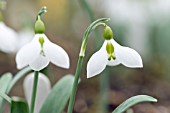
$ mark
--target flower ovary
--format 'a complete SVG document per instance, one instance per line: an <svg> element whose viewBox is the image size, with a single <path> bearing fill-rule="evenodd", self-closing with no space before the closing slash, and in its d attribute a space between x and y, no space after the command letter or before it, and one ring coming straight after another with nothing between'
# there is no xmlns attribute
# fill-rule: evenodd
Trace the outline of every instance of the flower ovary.
<svg viewBox="0 0 170 113"><path fill-rule="evenodd" d="M40 17L39 15L38 18L35 24L34 29L35 33L37 34L41 34L45 32L45 26L43 22Z"/></svg>
<svg viewBox="0 0 170 113"><path fill-rule="evenodd" d="M113 34L112 29L108 26L106 25L105 29L104 30L103 35L105 40L109 40L113 38L114 35Z"/></svg>

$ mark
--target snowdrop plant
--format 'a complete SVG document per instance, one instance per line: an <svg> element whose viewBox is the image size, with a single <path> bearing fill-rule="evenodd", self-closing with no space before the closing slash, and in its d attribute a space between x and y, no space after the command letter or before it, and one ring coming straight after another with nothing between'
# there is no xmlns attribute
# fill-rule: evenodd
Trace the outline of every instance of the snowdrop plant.
<svg viewBox="0 0 170 113"><path fill-rule="evenodd" d="M43 7L39 12L36 19L35 26L35 35L31 42L22 47L18 52L16 56L17 69L25 68L24 67L29 65L29 67L24 69L13 78L12 79L12 74L8 73L2 76L4 77L0 79L0 83L5 90L1 91L0 89L0 96L9 102L11 106L11 113L62 113L66 105L68 100L69 100L68 110L67 113L72 113L77 89L80 78L81 71L83 62L85 55L87 43L90 33L97 27L101 25L105 27L104 30L104 37L105 41L101 49L92 56L89 61L87 65L87 76L88 78L96 75L100 73L105 69L106 65L114 66L120 64L122 64L128 67L135 68L140 68L143 66L141 57L136 51L130 48L119 45L113 38L113 33L109 26L107 26L105 22L109 20L108 18L102 18L95 21L89 25L84 34L82 43L79 55L76 72L74 78L71 74L64 77L51 89L50 88L50 83L48 79L40 73L39 75L39 71L43 69L51 62L56 65L63 68L69 68L69 58L67 54L64 49L57 45L51 42L44 33L45 31L45 26L42 20L42 16L46 11L46 7ZM24 76L25 72L31 71L30 68L34 70L34 74L32 73L25 78L24 83L24 88L25 94L29 104L30 108L28 110L28 105L26 101L22 99L14 97L11 98L7 95L16 82L22 77ZM140 102L156 102L157 100L152 97L144 95L138 95L140 96L133 97L129 99L123 103L111 113L122 113L126 111L130 107ZM2 106L3 101L0 101L0 109ZM36 99L36 95L38 96ZM6 79L6 81L3 80Z"/></svg>
<svg viewBox="0 0 170 113"><path fill-rule="evenodd" d="M31 42L22 47L17 53L16 58L16 60L17 68L20 69L28 65L32 68L31 69L35 71L34 80L32 91L32 94L30 108L30 113L34 113L34 109L36 97L38 81L39 71L43 69L51 62L56 65L63 68L69 68L69 58L67 54L64 49L57 45L53 43L48 39L44 33L45 31L45 26L42 20L41 19L42 13L43 15L46 11L47 13L46 7L44 7L39 11L35 24L35 35Z"/></svg>
<svg viewBox="0 0 170 113"><path fill-rule="evenodd" d="M130 48L119 45L113 38L113 33L110 27L105 24L107 23L103 23L109 20L108 18L102 18L95 21L89 25L84 34L82 43L80 51L79 56L77 67L75 75L75 78L73 86L72 93L70 97L68 109L67 113L72 113L76 94L76 92L78 85L78 81L80 77L83 61L85 54L88 38L90 34L96 27L101 25L105 27L104 30L104 37L105 41L103 45L100 50L93 55L92 56L88 62L87 67L87 78L89 78L96 75L100 73L105 69L106 65L113 66L117 66L115 65L122 64L126 66L126 67L135 68L142 68L143 66L142 60L140 55L134 50ZM143 95L141 99L140 96L137 98L132 98L121 105L114 111L111 113L122 113L128 109L129 107L134 105L140 102L144 102L146 101L150 102L154 102L158 101L156 99L146 95Z"/></svg>
<svg viewBox="0 0 170 113"><path fill-rule="evenodd" d="M39 13L37 17L37 20L35 24L35 33L36 33L32 41L21 48L18 52L16 56L16 58L17 68L20 69L28 65L35 71L39 71L43 69L51 62L56 65L63 68L69 68L69 59L68 55L65 51L64 49L57 45L51 42L44 33L45 31L45 26L42 20L41 19L41 15L46 12L46 8L43 8Z"/></svg>

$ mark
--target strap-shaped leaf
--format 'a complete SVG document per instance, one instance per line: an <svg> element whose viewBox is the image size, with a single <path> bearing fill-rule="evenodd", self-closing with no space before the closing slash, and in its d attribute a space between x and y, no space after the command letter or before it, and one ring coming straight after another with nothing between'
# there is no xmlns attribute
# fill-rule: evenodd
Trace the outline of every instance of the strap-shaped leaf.
<svg viewBox="0 0 170 113"><path fill-rule="evenodd" d="M129 108L139 103L144 102L157 102L157 99L154 98L150 96L144 95L136 95L138 96L134 96L130 98L125 101L115 109L112 113L123 113Z"/></svg>
<svg viewBox="0 0 170 113"><path fill-rule="evenodd" d="M0 97L4 99L10 103L11 103L11 98L7 95L4 93L0 92Z"/></svg>
<svg viewBox="0 0 170 113"><path fill-rule="evenodd" d="M27 67L25 68L16 74L12 80L12 74L11 73L7 73L3 74L1 78L0 79L0 89L1 95L2 93L5 97L5 94L8 94L17 81L21 78L27 73L31 71L31 68L29 67ZM0 97L0 113L2 113L4 104L4 100Z"/></svg>
<svg viewBox="0 0 170 113"><path fill-rule="evenodd" d="M31 71L31 68L29 67L27 67L23 69L16 74L9 85L7 91L8 94L12 88L18 80L24 76L29 72Z"/></svg>
<svg viewBox="0 0 170 113"><path fill-rule="evenodd" d="M73 85L74 80L74 76L70 75L67 75L65 76L58 81L52 89L45 102L42 107L40 111L40 113L62 113L63 109L64 109L71 94L71 92Z"/></svg>
<svg viewBox="0 0 170 113"><path fill-rule="evenodd" d="M11 113L29 113L28 105L26 101L25 100L18 97L12 97L11 104Z"/></svg>
<svg viewBox="0 0 170 113"><path fill-rule="evenodd" d="M1 94L5 94L7 91L7 89L12 79L12 74L10 73L5 73L5 75L4 73L0 79L0 90ZM0 113L2 113L4 104L4 100L1 96L0 98Z"/></svg>

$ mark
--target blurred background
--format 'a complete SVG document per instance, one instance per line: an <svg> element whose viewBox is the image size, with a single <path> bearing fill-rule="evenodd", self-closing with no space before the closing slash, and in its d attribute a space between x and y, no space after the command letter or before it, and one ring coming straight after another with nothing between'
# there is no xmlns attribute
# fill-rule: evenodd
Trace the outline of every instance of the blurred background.
<svg viewBox="0 0 170 113"><path fill-rule="evenodd" d="M158 103L145 103L137 105L127 112L130 113L170 113L170 34L170 0L6 0L7 4L5 9L2 10L3 20L5 24L16 31L20 37L17 45L24 39L25 43L32 39L34 34L33 30L36 14L42 6L47 6L47 13L42 17L46 26L46 34L50 40L63 47L69 55L71 60L71 68L67 70L56 67L51 64L48 69L48 75L52 85L56 83L59 78L69 73L74 74L76 67L78 57L82 39L85 30L92 21L102 17L107 17L111 19L107 24L113 29L115 35L114 39L122 45L130 47L139 52L142 57L144 65L144 68L140 69L131 69L121 65L114 67L107 67L107 69L98 76L88 79L86 77L86 68L87 62L92 54L97 51L101 47L104 40L102 32L103 27L100 27L91 34L89 41L81 75L82 80L79 86L74 109L74 113L99 113L102 105L106 105L106 109L105 113L113 111L118 105L128 98L135 95L142 94L150 95L158 99ZM16 52L10 52L0 51L0 74L7 72L17 73L15 61L15 56ZM15 86L9 95L24 97L23 88L23 78Z"/></svg>

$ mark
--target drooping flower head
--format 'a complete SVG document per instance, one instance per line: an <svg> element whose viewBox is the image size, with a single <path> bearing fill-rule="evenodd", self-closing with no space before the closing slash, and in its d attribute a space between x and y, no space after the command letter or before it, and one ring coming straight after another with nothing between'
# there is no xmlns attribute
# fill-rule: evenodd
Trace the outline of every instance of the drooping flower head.
<svg viewBox="0 0 170 113"><path fill-rule="evenodd" d="M20 69L28 65L34 70L37 71L39 71L46 67L49 63L50 62L51 62L56 65L63 68L69 68L69 58L67 54L64 49L57 45L53 43L48 39L44 33L45 31L45 26L42 20L41 19L41 15L38 15L37 18L37 20L35 24L35 33L36 33L32 41L21 48L18 52L16 56L16 58L17 68ZM46 11L47 10L43 11L46 12ZM42 14L42 12L39 13Z"/></svg>
<svg viewBox="0 0 170 113"><path fill-rule="evenodd" d="M94 76L100 73L105 69L107 65L110 66L115 66L121 64L122 64L127 67L134 68L142 68L143 66L142 59L141 57L135 50L128 47L121 46L121 45L116 42L113 38L113 34L114 35L110 27L106 25L106 26L104 30L104 36L105 40L103 45L102 46L100 50L93 54L89 61L88 60L87 69L87 78L93 77Z"/></svg>

